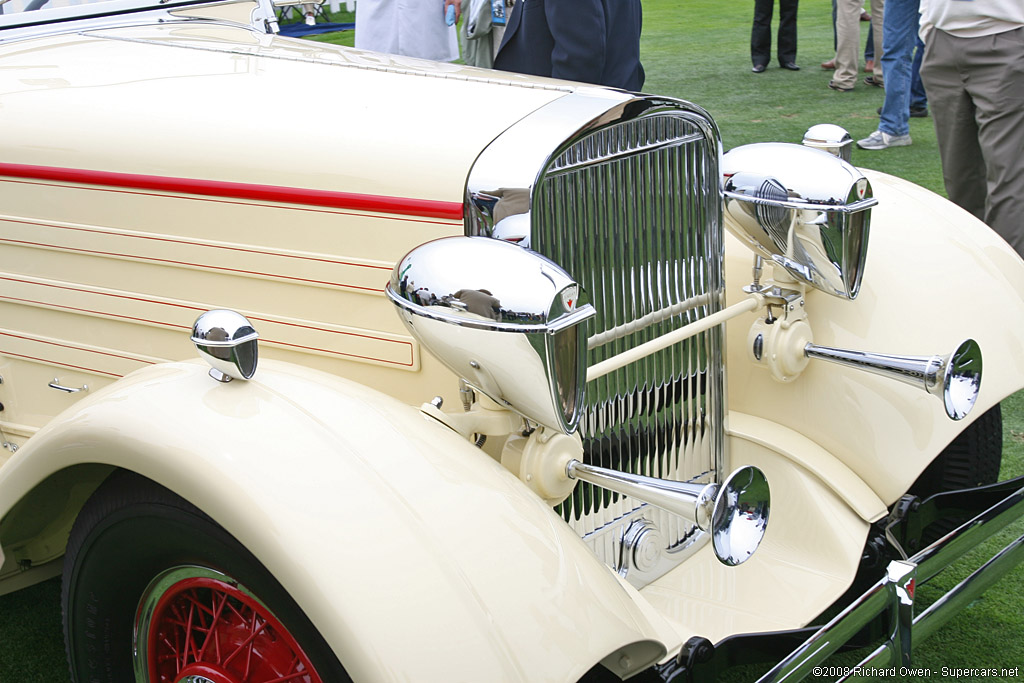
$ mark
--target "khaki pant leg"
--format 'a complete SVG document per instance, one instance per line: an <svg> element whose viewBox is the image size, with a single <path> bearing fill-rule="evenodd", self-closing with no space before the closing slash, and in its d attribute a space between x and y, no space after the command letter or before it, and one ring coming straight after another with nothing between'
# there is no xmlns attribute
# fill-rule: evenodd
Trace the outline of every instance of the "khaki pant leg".
<svg viewBox="0 0 1024 683"><path fill-rule="evenodd" d="M858 74L860 47L860 14L862 6L861 0L837 0L836 29L837 44L835 60L836 67L833 81L838 85L845 88L853 87L857 80Z"/></svg>
<svg viewBox="0 0 1024 683"><path fill-rule="evenodd" d="M877 82L883 82L882 58L883 52L883 24L884 6L885 0L871 0L871 21L873 37L874 57L874 63L873 76Z"/></svg>

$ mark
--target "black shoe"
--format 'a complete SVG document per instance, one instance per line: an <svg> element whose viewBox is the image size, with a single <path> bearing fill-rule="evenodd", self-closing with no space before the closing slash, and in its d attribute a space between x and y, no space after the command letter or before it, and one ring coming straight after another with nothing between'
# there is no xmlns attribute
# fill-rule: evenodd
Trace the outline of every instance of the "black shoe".
<svg viewBox="0 0 1024 683"><path fill-rule="evenodd" d="M752 72L757 73L761 73L765 71L766 69L766 65L764 64L754 64L752 68Z"/></svg>
<svg viewBox="0 0 1024 683"><path fill-rule="evenodd" d="M794 71L799 71L800 67L794 62L787 62L779 64L781 68Z"/></svg>
<svg viewBox="0 0 1024 683"><path fill-rule="evenodd" d="M839 92L849 92L853 91L854 87L842 87L835 83L835 81L830 80L828 84L829 88Z"/></svg>
<svg viewBox="0 0 1024 683"><path fill-rule="evenodd" d="M872 74L864 78L864 83L871 86L882 88L884 88L884 83L880 80L876 79Z"/></svg>

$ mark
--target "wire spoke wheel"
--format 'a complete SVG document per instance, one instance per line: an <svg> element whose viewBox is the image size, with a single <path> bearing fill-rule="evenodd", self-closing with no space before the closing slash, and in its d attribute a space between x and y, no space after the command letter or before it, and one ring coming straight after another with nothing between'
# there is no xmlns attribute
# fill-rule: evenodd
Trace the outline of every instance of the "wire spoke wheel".
<svg viewBox="0 0 1024 683"><path fill-rule="evenodd" d="M136 681L144 683L322 683L306 655L295 639L266 607L243 588L223 574L199 567L178 567L169 570L152 582L142 598L136 626L135 659Z"/></svg>
<svg viewBox="0 0 1024 683"><path fill-rule="evenodd" d="M237 539L190 503L152 481L124 471L112 474L82 508L69 539L62 589L65 641L73 683L350 683L351 679L326 641L284 587Z"/></svg>

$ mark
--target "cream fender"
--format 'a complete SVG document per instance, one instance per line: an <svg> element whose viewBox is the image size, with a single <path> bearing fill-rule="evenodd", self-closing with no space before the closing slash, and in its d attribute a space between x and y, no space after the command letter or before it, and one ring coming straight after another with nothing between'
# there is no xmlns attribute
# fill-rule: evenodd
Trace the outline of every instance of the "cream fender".
<svg viewBox="0 0 1024 683"><path fill-rule="evenodd" d="M946 354L967 338L976 339L982 350L985 371L976 405L964 421L948 420L940 401L916 388L891 379L813 359L796 379L782 384L748 358L748 333L758 316L750 314L727 324L729 409L785 425L829 452L859 477L888 505L896 501L931 461L969 423L1024 384L1024 342L1019 335L1006 335L1006 329L1024 329L1024 268L1019 256L988 227L951 203L918 186L898 178L865 170L879 201L872 211L870 240L862 287L857 299L847 301L816 290L806 291L805 309L815 344L877 353L911 355ZM744 296L741 287L751 281L752 252L730 235L726 247L729 304Z"/></svg>
<svg viewBox="0 0 1024 683"><path fill-rule="evenodd" d="M265 360L253 380L221 383L209 378L205 363L173 363L144 369L83 400L47 426L5 466L0 484L1 517L27 492L56 473L81 463L100 463L134 471L160 483L202 509L256 555L299 604L356 680L536 680L535 675L572 681L600 661L624 674L648 665L679 646L678 638L632 589L600 564L544 503L490 457L419 411L361 385L296 366Z"/></svg>

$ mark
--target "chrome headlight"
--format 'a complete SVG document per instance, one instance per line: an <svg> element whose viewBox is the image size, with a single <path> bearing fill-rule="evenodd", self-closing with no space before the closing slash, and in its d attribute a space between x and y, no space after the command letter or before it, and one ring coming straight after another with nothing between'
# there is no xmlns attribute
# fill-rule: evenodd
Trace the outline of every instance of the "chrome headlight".
<svg viewBox="0 0 1024 683"><path fill-rule="evenodd" d="M794 277L828 293L848 299L854 299L859 291L866 259L870 222L870 208L876 204L869 181L852 165L823 151L786 143L763 143L739 147L724 154L722 164L725 187L725 226L757 252L781 265Z"/></svg>
<svg viewBox="0 0 1024 683"><path fill-rule="evenodd" d="M450 237L429 242L409 252L395 267L387 291L409 331L432 353L469 384L492 399L531 420L566 433L574 431L579 419L585 380L585 335L577 326L595 313L592 306L580 304L581 289L561 267L536 253L510 243L482 237Z"/></svg>

